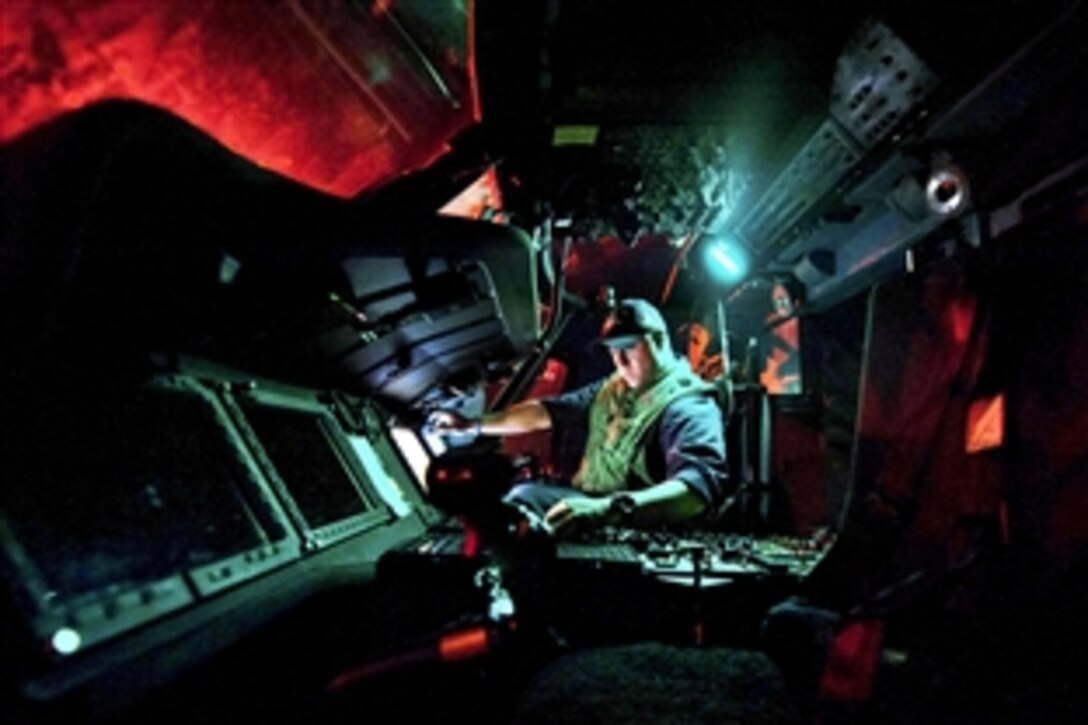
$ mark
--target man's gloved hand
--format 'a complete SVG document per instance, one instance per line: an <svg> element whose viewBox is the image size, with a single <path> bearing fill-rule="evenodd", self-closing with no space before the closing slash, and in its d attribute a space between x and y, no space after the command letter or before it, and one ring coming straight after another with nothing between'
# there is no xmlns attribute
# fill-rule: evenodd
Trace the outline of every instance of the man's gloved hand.
<svg viewBox="0 0 1088 725"><path fill-rule="evenodd" d="M478 434L480 424L478 420L470 419L452 410L435 410L429 414L426 423L429 429L437 433L467 433Z"/></svg>
<svg viewBox="0 0 1088 725"><path fill-rule="evenodd" d="M555 535L567 535L605 525L611 515L611 499L607 497L587 497L580 496L565 498L554 505L545 513L544 522Z"/></svg>

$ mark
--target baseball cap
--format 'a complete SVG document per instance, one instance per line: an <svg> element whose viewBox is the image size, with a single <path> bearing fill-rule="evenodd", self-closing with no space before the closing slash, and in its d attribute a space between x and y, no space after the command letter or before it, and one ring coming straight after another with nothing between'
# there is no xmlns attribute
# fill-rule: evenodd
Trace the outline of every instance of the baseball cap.
<svg viewBox="0 0 1088 725"><path fill-rule="evenodd" d="M630 347L650 333L667 333L665 321L655 306L643 299L629 298L620 301L607 317L602 327L599 342L608 347L619 348Z"/></svg>

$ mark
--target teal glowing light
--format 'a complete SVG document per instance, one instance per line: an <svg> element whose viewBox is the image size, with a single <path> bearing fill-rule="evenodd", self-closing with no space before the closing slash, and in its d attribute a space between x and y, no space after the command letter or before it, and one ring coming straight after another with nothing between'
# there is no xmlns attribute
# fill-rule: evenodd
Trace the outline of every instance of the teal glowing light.
<svg viewBox="0 0 1088 725"><path fill-rule="evenodd" d="M744 278L748 270L747 256L742 247L734 241L726 239L710 240L705 247L704 260L708 273L712 279L723 284L730 284L738 282Z"/></svg>
<svg viewBox="0 0 1088 725"><path fill-rule="evenodd" d="M63 655L70 655L75 653L82 645L82 638L80 634L77 630L66 627L62 627L55 632L52 637L50 642L54 651Z"/></svg>

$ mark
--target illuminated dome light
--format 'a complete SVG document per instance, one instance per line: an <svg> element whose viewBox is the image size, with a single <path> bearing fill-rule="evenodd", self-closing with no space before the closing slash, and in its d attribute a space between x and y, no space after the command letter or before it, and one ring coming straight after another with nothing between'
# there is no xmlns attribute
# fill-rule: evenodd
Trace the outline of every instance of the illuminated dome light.
<svg viewBox="0 0 1088 725"><path fill-rule="evenodd" d="M942 216L950 216L956 214L966 206L969 196L968 180L961 170L953 166L947 166L933 170L928 179L925 188L927 202L931 210L936 214Z"/></svg>
<svg viewBox="0 0 1088 725"><path fill-rule="evenodd" d="M711 240L705 247L704 260L709 277L722 284L733 284L743 279L748 274L748 261L746 253L739 243L726 239Z"/></svg>
<svg viewBox="0 0 1088 725"><path fill-rule="evenodd" d="M67 627L62 627L53 634L50 640L50 644L53 650L59 654L66 655L70 655L79 650L83 642L82 637L77 630Z"/></svg>

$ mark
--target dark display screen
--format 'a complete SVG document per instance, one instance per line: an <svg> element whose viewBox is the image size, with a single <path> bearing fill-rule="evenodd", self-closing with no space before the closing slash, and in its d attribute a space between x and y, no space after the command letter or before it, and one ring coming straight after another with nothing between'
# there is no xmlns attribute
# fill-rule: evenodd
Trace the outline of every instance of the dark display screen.
<svg viewBox="0 0 1088 725"><path fill-rule="evenodd" d="M285 527L268 502L212 400L192 390L166 386L150 386L124 396L79 405L46 436L40 434L25 444L22 463L3 487L2 508L10 531L25 560L45 589L44 596L65 601L87 593L123 590L213 562L286 537Z"/></svg>
<svg viewBox="0 0 1088 725"><path fill-rule="evenodd" d="M335 446L333 422L320 413L262 404L245 398L240 403L246 419L303 517L311 527L317 528L367 512L370 508Z"/></svg>

